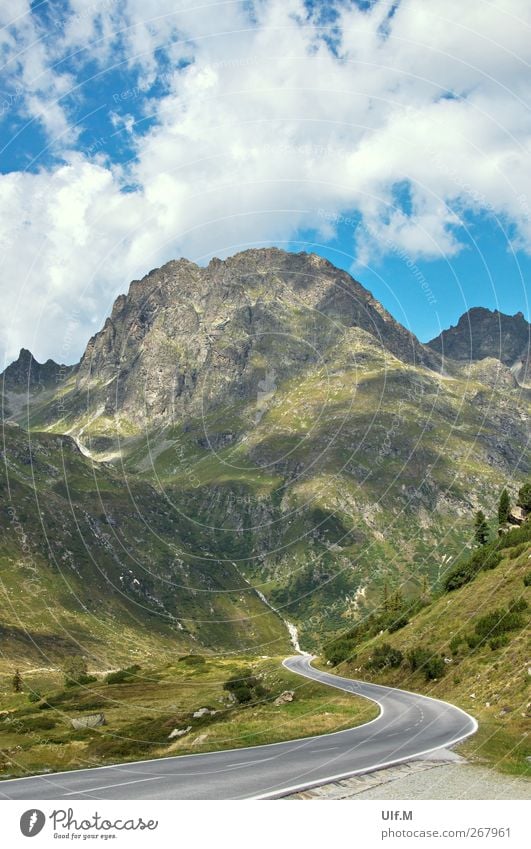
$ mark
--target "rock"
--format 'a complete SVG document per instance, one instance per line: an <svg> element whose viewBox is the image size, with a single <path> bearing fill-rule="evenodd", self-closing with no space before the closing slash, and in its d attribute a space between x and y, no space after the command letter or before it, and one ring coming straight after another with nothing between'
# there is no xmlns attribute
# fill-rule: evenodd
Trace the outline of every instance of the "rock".
<svg viewBox="0 0 531 849"><path fill-rule="evenodd" d="M275 699L274 704L278 706L288 703L292 702L295 697L295 692L288 690L281 693L280 696Z"/></svg>
<svg viewBox="0 0 531 849"><path fill-rule="evenodd" d="M529 514L528 511L518 506L513 506L508 516L508 522L513 525L519 526L523 524L527 519Z"/></svg>
<svg viewBox="0 0 531 849"><path fill-rule="evenodd" d="M475 693L473 693L468 696L472 699L475 699L476 698L476 694Z"/></svg>
<svg viewBox="0 0 531 849"><path fill-rule="evenodd" d="M192 714L193 718L200 718L206 715L214 715L218 712L215 710L210 710L209 708L205 707L200 709L199 709Z"/></svg>
<svg viewBox="0 0 531 849"><path fill-rule="evenodd" d="M177 738L183 736L188 733L192 729L192 725L182 729L175 729L168 735L168 739L172 739Z"/></svg>
<svg viewBox="0 0 531 849"><path fill-rule="evenodd" d="M207 732L199 735L193 740L191 744L192 746L196 746L200 745L205 742L208 736Z"/></svg>
<svg viewBox="0 0 531 849"><path fill-rule="evenodd" d="M512 708L509 706L503 706L499 713L499 716L504 716L511 712L512 712Z"/></svg>
<svg viewBox="0 0 531 849"><path fill-rule="evenodd" d="M78 730L88 728L93 728L105 725L107 724L103 713L99 713L71 719L71 724L73 728Z"/></svg>

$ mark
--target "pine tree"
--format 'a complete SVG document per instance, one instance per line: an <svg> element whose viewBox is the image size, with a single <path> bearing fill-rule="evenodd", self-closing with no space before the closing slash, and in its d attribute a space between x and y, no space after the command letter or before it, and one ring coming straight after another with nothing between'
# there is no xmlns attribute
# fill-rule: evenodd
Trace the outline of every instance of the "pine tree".
<svg viewBox="0 0 531 849"><path fill-rule="evenodd" d="M489 529L485 515L481 510L476 513L475 522L475 534L474 534L476 542L480 545L484 545L488 542L489 536Z"/></svg>
<svg viewBox="0 0 531 849"><path fill-rule="evenodd" d="M499 504L498 509L498 521L500 526L506 523L508 519L509 514L511 507L510 500L508 492L506 488L504 488L500 496Z"/></svg>
<svg viewBox="0 0 531 849"><path fill-rule="evenodd" d="M22 678L18 669L17 669L13 677L12 682L13 692L18 693L22 691L22 684L23 686Z"/></svg>

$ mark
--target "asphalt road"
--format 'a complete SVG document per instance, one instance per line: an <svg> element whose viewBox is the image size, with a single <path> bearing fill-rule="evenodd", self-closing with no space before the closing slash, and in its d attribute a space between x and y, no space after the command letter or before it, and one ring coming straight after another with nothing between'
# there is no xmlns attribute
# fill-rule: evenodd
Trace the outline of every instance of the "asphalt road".
<svg viewBox="0 0 531 849"><path fill-rule="evenodd" d="M409 759L435 749L448 746L476 732L477 724L472 717L452 705L408 692L344 678L312 668L309 657L295 656L284 661L284 665L293 672L377 702L381 711L377 718L362 726L316 737L256 747L160 759L39 776L0 782L0 798L72 800L77 799L217 799L274 798L293 791Z"/></svg>

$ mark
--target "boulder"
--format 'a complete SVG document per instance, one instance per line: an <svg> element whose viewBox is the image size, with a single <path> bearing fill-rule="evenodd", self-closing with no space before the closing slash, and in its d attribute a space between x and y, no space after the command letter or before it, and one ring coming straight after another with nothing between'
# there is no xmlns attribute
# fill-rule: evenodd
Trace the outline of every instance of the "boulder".
<svg viewBox="0 0 531 849"><path fill-rule="evenodd" d="M527 520L529 513L528 511L518 506L513 506L510 511L508 517L508 523L513 525L520 526Z"/></svg>
<svg viewBox="0 0 531 849"><path fill-rule="evenodd" d="M292 702L295 697L295 691L286 690L281 693L280 696L275 699L274 704L278 706L288 703Z"/></svg>
<svg viewBox="0 0 531 849"><path fill-rule="evenodd" d="M168 735L168 739L172 739L180 737L185 735L186 734L191 730L192 726L188 726L188 727L181 729L175 729Z"/></svg>
<svg viewBox="0 0 531 849"><path fill-rule="evenodd" d="M199 709L192 714L193 718L202 718L203 716L210 715L214 715L218 712L205 707Z"/></svg>

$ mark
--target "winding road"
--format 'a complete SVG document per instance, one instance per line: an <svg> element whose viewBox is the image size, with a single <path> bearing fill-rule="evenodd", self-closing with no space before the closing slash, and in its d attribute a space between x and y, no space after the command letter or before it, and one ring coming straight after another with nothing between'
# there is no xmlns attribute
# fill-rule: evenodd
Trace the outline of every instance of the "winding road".
<svg viewBox="0 0 531 849"><path fill-rule="evenodd" d="M477 731L477 722L462 710L447 703L409 692L341 677L313 668L309 656L295 656L284 660L284 666L294 673L374 701L380 706L380 715L370 722L351 729L292 741L246 748L136 762L5 781L0 782L0 798L41 800L108 799L221 799L274 798L305 788L411 759L439 748L450 746Z"/></svg>

